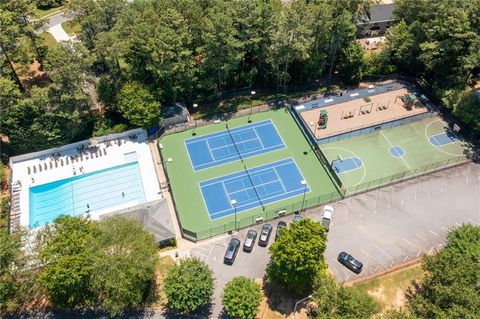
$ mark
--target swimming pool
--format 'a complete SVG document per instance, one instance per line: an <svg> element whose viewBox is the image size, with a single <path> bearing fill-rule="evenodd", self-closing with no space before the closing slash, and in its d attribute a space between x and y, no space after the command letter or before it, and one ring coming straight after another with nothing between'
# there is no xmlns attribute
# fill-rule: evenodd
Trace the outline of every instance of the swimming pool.
<svg viewBox="0 0 480 319"><path fill-rule="evenodd" d="M91 213L116 206L122 208L146 202L139 166L137 160L129 163L90 173L76 176L69 178L29 188L29 225L31 228L41 226L50 223L57 217L61 215L80 215L89 212Z"/></svg>

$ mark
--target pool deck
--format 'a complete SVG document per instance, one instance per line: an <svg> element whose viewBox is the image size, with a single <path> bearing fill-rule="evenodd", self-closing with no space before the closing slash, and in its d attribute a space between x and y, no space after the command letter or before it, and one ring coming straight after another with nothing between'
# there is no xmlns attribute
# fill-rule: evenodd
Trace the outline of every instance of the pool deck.
<svg viewBox="0 0 480 319"><path fill-rule="evenodd" d="M68 178L109 168L124 164L133 160L124 154L135 153L139 166L146 202L163 198L155 169L154 160L147 139L147 133L142 130L137 130L137 137L133 139L128 136L132 133L104 137L80 142L45 151L17 156L11 159L13 189L17 189L17 198L12 201L18 201L20 216L11 216L11 218L19 218L19 225L24 226L29 226L29 188ZM139 204L135 202L127 202L122 204L110 206L105 209L90 213L91 218L98 219L100 215Z"/></svg>

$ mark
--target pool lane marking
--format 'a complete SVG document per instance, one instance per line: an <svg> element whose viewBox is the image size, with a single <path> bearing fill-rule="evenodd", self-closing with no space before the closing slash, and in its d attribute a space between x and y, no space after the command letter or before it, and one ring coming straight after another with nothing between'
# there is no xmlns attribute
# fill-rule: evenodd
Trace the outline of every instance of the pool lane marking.
<svg viewBox="0 0 480 319"><path fill-rule="evenodd" d="M415 174L415 172L414 171L408 163L403 157L403 156L399 158L406 164L406 165L410 170L411 171L414 176ZM380 134L385 138L390 145L391 147L395 147L394 146L385 135L380 129Z"/></svg>

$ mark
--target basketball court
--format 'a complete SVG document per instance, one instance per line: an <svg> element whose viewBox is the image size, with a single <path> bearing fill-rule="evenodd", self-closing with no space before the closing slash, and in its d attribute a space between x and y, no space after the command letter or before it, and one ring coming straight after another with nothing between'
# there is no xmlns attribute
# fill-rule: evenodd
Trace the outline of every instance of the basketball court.
<svg viewBox="0 0 480 319"><path fill-rule="evenodd" d="M408 124L402 125L321 145L320 148L327 158L332 168L336 173L350 194L369 189L445 167L453 166L465 161L470 151L470 146L464 141L460 135L449 128L446 122L435 114L422 120L412 122Z"/></svg>

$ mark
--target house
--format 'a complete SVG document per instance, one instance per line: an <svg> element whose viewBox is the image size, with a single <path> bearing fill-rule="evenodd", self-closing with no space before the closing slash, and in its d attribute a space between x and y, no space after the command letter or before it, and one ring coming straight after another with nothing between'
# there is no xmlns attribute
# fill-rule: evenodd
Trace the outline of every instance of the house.
<svg viewBox="0 0 480 319"><path fill-rule="evenodd" d="M383 36L389 27L395 23L396 19L393 14L394 9L394 5L393 1L389 0L381 0L374 4L369 7L359 18L357 22L358 37L361 38L374 37Z"/></svg>
<svg viewBox="0 0 480 319"><path fill-rule="evenodd" d="M163 107L162 110L162 114L163 120L161 124L166 128L179 124L187 123L190 119L190 114L186 106L182 103L175 103L175 104Z"/></svg>

